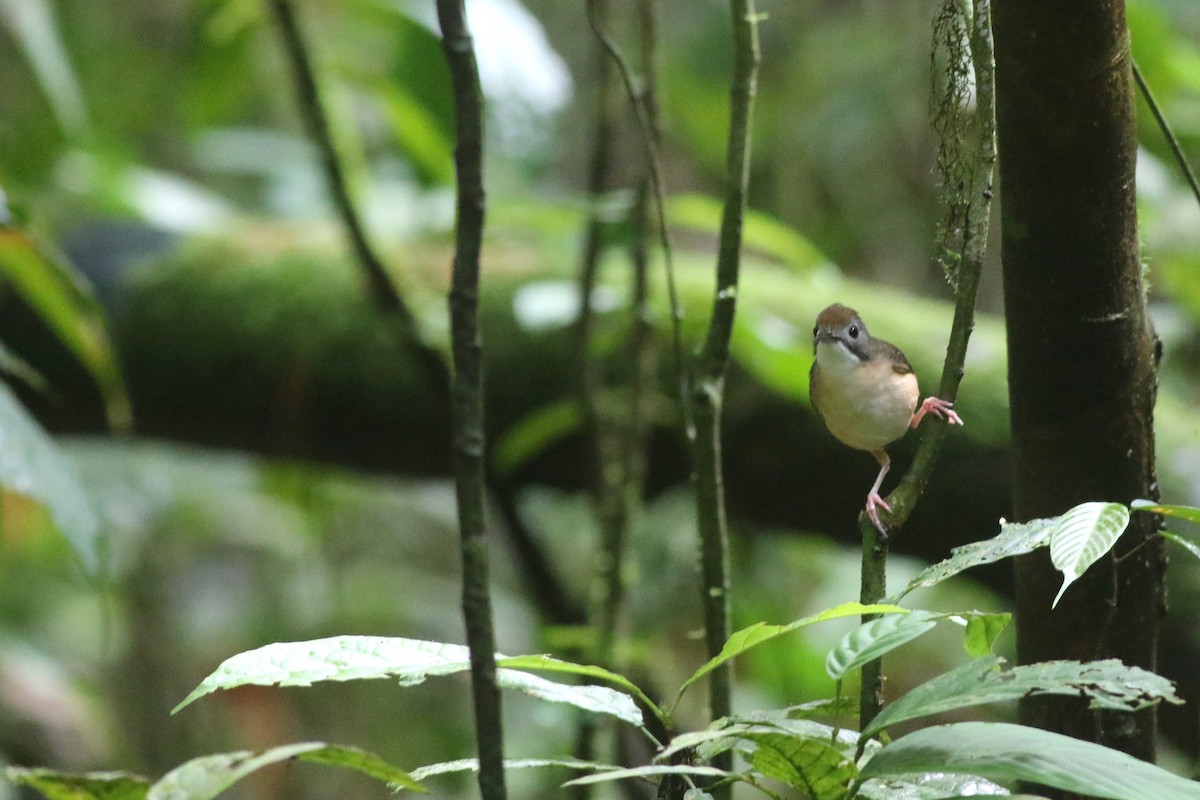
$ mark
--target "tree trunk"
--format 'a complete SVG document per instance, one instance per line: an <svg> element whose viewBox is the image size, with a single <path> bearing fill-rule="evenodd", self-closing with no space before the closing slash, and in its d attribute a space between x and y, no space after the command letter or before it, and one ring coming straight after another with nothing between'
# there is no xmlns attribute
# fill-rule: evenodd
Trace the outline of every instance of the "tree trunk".
<svg viewBox="0 0 1200 800"><path fill-rule="evenodd" d="M1128 34L1123 0L1082 3L1006 0L996 3L994 22L997 69L997 107L1002 197L1002 247L1009 355L1009 384L1014 460L1014 512L1019 521L1060 514L1081 501L1098 500L1126 501L1155 495L1153 412L1156 389L1156 340L1146 315L1138 247L1134 181L1136 148ZM1043 551L1017 564L1018 655L1022 663L1065 658L1087 660L1112 657L1151 670L1155 667L1159 623L1164 610L1162 545L1151 517L1137 513L1113 556L1098 562L1051 613L1050 604L1062 580ZM1022 722L1111 746L1153 761L1155 714L1096 715L1077 700L1036 698L1021 703Z"/></svg>

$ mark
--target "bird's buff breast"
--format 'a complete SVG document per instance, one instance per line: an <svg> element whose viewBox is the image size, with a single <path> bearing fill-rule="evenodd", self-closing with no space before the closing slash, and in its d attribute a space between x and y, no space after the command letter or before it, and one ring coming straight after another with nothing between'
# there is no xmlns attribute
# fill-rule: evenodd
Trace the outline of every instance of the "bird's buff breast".
<svg viewBox="0 0 1200 800"><path fill-rule="evenodd" d="M813 392L818 410L832 434L849 447L870 451L880 449L901 437L907 430L919 397L918 381L913 373L897 374L887 361L875 363L847 365L843 368L820 366L814 378Z"/></svg>

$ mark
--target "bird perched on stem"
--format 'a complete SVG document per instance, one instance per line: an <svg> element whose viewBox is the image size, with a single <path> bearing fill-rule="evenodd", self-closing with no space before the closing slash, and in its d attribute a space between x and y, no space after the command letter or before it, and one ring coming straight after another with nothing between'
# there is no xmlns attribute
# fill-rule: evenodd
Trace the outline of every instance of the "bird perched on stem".
<svg viewBox="0 0 1200 800"><path fill-rule="evenodd" d="M928 412L952 424L964 424L949 402L930 395L917 407L920 396L918 382L911 365L899 348L881 339L871 337L857 312L841 304L833 304L819 313L814 330L814 361L810 373L810 399L833 435L847 446L870 452L881 466L880 471L867 497L865 510L875 527L886 536L886 529L879 519L877 507L892 511L878 493L890 466L890 459L884 448L901 437L910 428L915 428Z"/></svg>

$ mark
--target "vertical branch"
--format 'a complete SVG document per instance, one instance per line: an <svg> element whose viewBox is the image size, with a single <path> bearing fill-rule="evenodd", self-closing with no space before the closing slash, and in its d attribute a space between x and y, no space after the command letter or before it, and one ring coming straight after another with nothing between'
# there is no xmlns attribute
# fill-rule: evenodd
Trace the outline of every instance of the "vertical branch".
<svg viewBox="0 0 1200 800"><path fill-rule="evenodd" d="M658 236L662 247L671 319L672 343L678 378L680 406L688 439L693 439L695 435L689 400L689 374L684 353L682 326L683 313L676 284L672 250L665 208L665 190L661 164L657 143L656 125L646 104L645 94L638 89L633 72L617 46L608 35L598 14L600 0L587 0L587 16L593 32L616 66L635 116L644 152L655 209Z"/></svg>
<svg viewBox="0 0 1200 800"><path fill-rule="evenodd" d="M969 40L976 90L977 145L969 171L971 177L962 226L961 258L956 273L957 280L955 313L937 396L954 401L962 378L969 338L974 326L974 308L987 244L996 155L995 86L990 0L974 0L973 13L968 10L965 0L958 0L961 14L971 14ZM927 423L922 428L922 435L911 467L887 499L892 511L888 519L892 529L902 525L923 493L939 455L946 431L945 423ZM878 602L886 593L886 561L888 544L863 513L858 521L863 540L863 570L861 600L865 603ZM860 724L865 726L876 716L882 704L882 670L880 661L876 660L863 667L860 701Z"/></svg>
<svg viewBox="0 0 1200 800"><path fill-rule="evenodd" d="M384 310L397 316L406 334L414 332L415 326L411 312L369 241L363 224L353 204L318 87L312 60L290 0L269 0L268 4L284 44L294 78L301 113L320 154L322 168L337 211L350 242L357 262L364 273L378 305Z"/></svg>
<svg viewBox="0 0 1200 800"><path fill-rule="evenodd" d="M480 265L485 203L482 169L483 129L482 95L472 41L464 17L463 0L436 0L443 45L452 80L456 130L455 158L457 191L456 244L449 301L451 320L453 367L454 456L463 571L462 601L469 648L479 764L479 783L483 800L504 800L506 793L504 777L500 692L496 681L495 644L489 588L488 549L485 513L482 359L478 314Z"/></svg>
<svg viewBox="0 0 1200 800"><path fill-rule="evenodd" d="M730 635L729 558L721 457L721 417L725 376L736 308L743 223L748 188L751 141L751 119L760 56L754 0L731 0L735 52L735 63L731 94L731 117L728 143L726 185L716 272L716 284L710 322L699 360L692 397L696 434L693 450L696 479L697 511L701 542L702 586L707 650L711 658L719 653ZM714 718L726 716L731 712L731 669L728 663L710 673L710 711ZM714 762L719 768L730 769L733 754L725 753ZM721 795L728 797L728 786L721 788Z"/></svg>

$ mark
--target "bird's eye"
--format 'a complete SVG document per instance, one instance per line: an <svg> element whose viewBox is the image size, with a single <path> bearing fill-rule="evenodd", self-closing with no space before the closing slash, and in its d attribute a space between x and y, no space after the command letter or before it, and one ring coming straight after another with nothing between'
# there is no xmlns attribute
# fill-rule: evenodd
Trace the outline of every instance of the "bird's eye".
<svg viewBox="0 0 1200 800"><path fill-rule="evenodd" d="M812 332L814 337L817 335L819 328L815 325Z"/></svg>
<svg viewBox="0 0 1200 800"><path fill-rule="evenodd" d="M859 327L856 325L851 325L848 330L849 336L853 339L857 339L859 335Z"/></svg>

